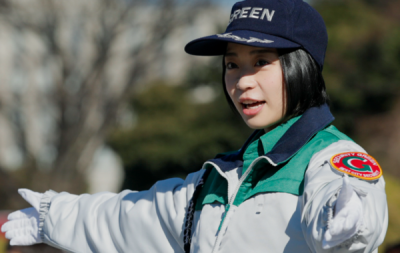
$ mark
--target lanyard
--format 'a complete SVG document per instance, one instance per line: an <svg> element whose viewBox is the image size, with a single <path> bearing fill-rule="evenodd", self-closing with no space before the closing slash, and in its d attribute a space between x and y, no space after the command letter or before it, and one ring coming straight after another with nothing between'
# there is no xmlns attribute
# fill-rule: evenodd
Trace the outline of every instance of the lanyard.
<svg viewBox="0 0 400 253"><path fill-rule="evenodd" d="M190 253L191 239L192 232L192 228L195 210L196 203L201 191L203 186L209 175L211 171L211 169L207 169L204 173L197 186L196 187L191 200L190 201L187 211L186 215L186 219L184 231L184 249L185 253Z"/></svg>

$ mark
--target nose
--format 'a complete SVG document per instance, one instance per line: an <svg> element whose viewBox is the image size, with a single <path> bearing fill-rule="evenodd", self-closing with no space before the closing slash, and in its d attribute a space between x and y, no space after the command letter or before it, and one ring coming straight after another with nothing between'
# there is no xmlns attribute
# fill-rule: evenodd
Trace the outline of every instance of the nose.
<svg viewBox="0 0 400 253"><path fill-rule="evenodd" d="M256 81L253 73L245 73L241 75L240 75L237 82L236 87L238 89L242 90L246 90L254 88L256 85Z"/></svg>

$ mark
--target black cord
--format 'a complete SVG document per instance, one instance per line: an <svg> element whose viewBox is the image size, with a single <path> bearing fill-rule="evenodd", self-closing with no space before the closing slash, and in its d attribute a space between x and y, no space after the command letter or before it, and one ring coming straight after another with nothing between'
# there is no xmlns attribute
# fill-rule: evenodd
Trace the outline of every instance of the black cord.
<svg viewBox="0 0 400 253"><path fill-rule="evenodd" d="M195 210L196 203L201 191L203 186L207 179L211 171L211 169L207 169L204 173L197 186L196 187L187 209L185 226L184 231L184 249L185 253L190 253L191 239L193 222Z"/></svg>

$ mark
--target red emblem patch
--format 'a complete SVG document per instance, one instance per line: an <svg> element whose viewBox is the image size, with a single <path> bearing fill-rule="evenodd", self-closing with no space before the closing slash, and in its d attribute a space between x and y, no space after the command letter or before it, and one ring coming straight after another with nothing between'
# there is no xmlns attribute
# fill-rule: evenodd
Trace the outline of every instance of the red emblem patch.
<svg viewBox="0 0 400 253"><path fill-rule="evenodd" d="M374 180L379 178L382 174L382 170L380 166L374 158L369 155L365 153L359 152L346 152L344 153L336 154L331 158L330 162L333 167L338 170L342 172L353 176L359 178L367 180Z"/></svg>

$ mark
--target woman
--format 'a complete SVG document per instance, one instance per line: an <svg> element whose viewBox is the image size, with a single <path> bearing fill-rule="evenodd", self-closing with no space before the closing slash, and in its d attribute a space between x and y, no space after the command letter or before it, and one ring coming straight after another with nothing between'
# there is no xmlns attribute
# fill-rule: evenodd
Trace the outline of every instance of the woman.
<svg viewBox="0 0 400 253"><path fill-rule="evenodd" d="M187 176L186 180L172 179L158 182L148 191L138 192L124 191L119 194L105 193L78 196L50 191L43 194L23 189L18 192L34 207L12 213L2 229L13 244L26 245L42 242L73 252L364 252L376 252L385 235L388 219L382 172L377 162L360 147L330 124L334 120L327 105L324 82L321 74L327 43L326 29L323 20L315 10L301 0L248 0L234 4L226 32L192 41L184 48L188 53L198 55L224 55L224 88L228 101L239 113L248 126L256 130L239 151L221 154L204 163L203 169Z"/></svg>

